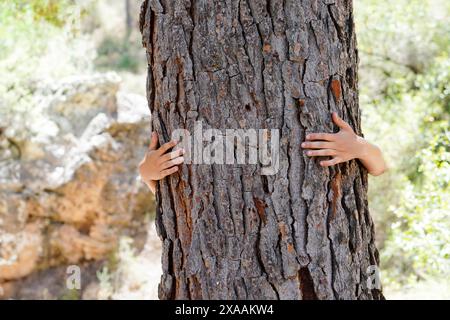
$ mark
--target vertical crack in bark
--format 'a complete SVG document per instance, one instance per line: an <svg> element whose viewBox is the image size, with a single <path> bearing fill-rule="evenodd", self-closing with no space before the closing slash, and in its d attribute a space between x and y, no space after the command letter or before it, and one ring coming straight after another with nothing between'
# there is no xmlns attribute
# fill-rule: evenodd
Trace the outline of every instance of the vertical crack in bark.
<svg viewBox="0 0 450 320"><path fill-rule="evenodd" d="M333 23L337 33L338 37L341 42L345 41L344 40L342 29L339 25L337 21L332 12L332 6L334 6L334 4L330 4L326 6L330 17Z"/></svg>
<svg viewBox="0 0 450 320"><path fill-rule="evenodd" d="M299 269L298 274L299 282L300 286L299 288L302 295L302 299L305 300L316 300L318 299L314 288L314 284L309 270L307 266L306 266Z"/></svg>
<svg viewBox="0 0 450 320"><path fill-rule="evenodd" d="M270 23L271 23L272 31L274 32L275 29L272 16L271 0L266 0L266 9Z"/></svg>
<svg viewBox="0 0 450 320"><path fill-rule="evenodd" d="M182 94L183 89L184 91L183 84L184 80L183 79L183 75L182 71L184 66L182 64L178 56L176 59L177 68L176 89L176 93L174 107L175 105L174 112L176 112L180 118L184 119L184 123L185 121L185 115L181 114L180 106L183 101L179 100Z"/></svg>
<svg viewBox="0 0 450 320"><path fill-rule="evenodd" d="M253 197L254 203L261 221L262 221L264 225L267 224L267 220L265 212L266 207L267 209L267 204L262 200L255 197Z"/></svg>
<svg viewBox="0 0 450 320"><path fill-rule="evenodd" d="M162 214L160 206L156 205L155 223L157 231L157 232L159 236L162 241L167 238L167 233L164 225L162 219ZM157 187L155 196L157 204L158 203L160 203L161 195L160 188L158 188Z"/></svg>
<svg viewBox="0 0 450 320"><path fill-rule="evenodd" d="M260 247L260 240L261 234L260 236L262 225L262 221L260 221L260 222L257 235L255 251L257 260L263 274L267 282L270 286L274 292L277 298L277 300L280 300L280 295L271 278L271 274L266 269L264 263L262 259Z"/></svg>
<svg viewBox="0 0 450 320"><path fill-rule="evenodd" d="M339 200L342 196L341 191L342 177L339 168L337 168L335 176L332 179L330 184L333 195L331 204L332 214L331 218L335 218L336 217L336 213L338 202L338 198Z"/></svg>
<svg viewBox="0 0 450 320"><path fill-rule="evenodd" d="M148 4L149 0L144 0L141 6L139 20L139 29L142 35L144 33L145 23L145 17L147 12ZM145 47L146 47L145 43L144 46Z"/></svg>
<svg viewBox="0 0 450 320"><path fill-rule="evenodd" d="M211 181L214 183L211 183L211 189L212 187L211 194L213 195L212 200L212 204L214 208L214 213L216 217L217 221L217 226L218 230L221 230L224 223L221 218L220 214L222 210L220 209L219 208L220 204L217 200L216 194L216 187L218 184L218 178L216 172L216 165L213 164L210 171L211 175ZM234 220L233 222L233 227L234 225Z"/></svg>
<svg viewBox="0 0 450 320"><path fill-rule="evenodd" d="M305 97L308 97L306 93L306 85L305 78L307 67L308 58L306 58L303 63L302 76L301 80L303 89L303 93ZM301 110L303 110L302 108Z"/></svg>
<svg viewBox="0 0 450 320"><path fill-rule="evenodd" d="M256 34L259 38L261 51L260 50L261 69L260 74L260 78L262 81L261 86L262 102L266 108L267 116L271 117L271 113L269 110L267 101L267 97L265 87L265 83L266 79L264 74L266 67L265 61L265 57L263 55L264 39L261 32L260 26L258 21L255 21L256 29ZM249 0L244 0L246 3L251 13L254 18L258 16L257 15L252 8L251 4L250 4ZM255 73L256 75L256 71L255 69Z"/></svg>
<svg viewBox="0 0 450 320"><path fill-rule="evenodd" d="M309 203L303 198L300 193L300 198L304 205L303 220L298 223L302 223L304 227L304 233L303 238L304 244L304 248L302 248L307 256L308 260L306 264L300 262L300 266L308 266L312 260L310 255L307 250L308 240L309 226L308 221L309 207ZM307 127L303 124L302 119L304 110L304 106L305 102L303 102L303 106L297 99L295 102L298 103L297 111L298 109L298 119L302 134L303 139L306 135ZM302 187L305 181L307 164L307 160L302 151L301 158L303 169L300 176L300 183ZM301 77L301 81L303 88L303 92L305 92L304 86L305 86L304 78L305 76L307 58L303 63L303 67Z"/></svg>
<svg viewBox="0 0 450 320"><path fill-rule="evenodd" d="M331 102L330 91L332 90L331 85L332 87L332 82L333 76L330 76L328 81L327 92L327 101L328 111L331 112Z"/></svg>
<svg viewBox="0 0 450 320"><path fill-rule="evenodd" d="M331 261L331 281L330 285L333 293L334 299L338 298L339 296L335 289L334 283L335 281L335 275L337 266L336 265L336 258L334 249L333 244L333 240L330 233L330 227L333 222L333 210L331 205L328 205L328 210L326 222L327 228L326 226L327 237L329 242L329 246ZM333 180L331 179L328 186L327 190L332 190L332 186Z"/></svg>
<svg viewBox="0 0 450 320"><path fill-rule="evenodd" d="M193 49L194 41L194 37L196 26L196 21L195 17L196 17L195 1L191 0L190 2L189 0L190 6L188 12L192 22L192 29L190 33L190 38L188 44L188 53L192 63L192 71L193 81L196 82L196 76L195 61L194 57L195 57Z"/></svg>
<svg viewBox="0 0 450 320"><path fill-rule="evenodd" d="M355 212L350 209L348 205L347 205L344 197L341 197L341 205L344 211L345 215L347 219L349 236L348 242L348 246L351 254L352 256L352 262L353 262L357 244L357 218ZM348 193L349 190L345 190L344 193Z"/></svg>
<svg viewBox="0 0 450 320"><path fill-rule="evenodd" d="M370 225L370 223L369 219L367 219L365 212L364 204L361 197L362 196L359 191L358 183L357 181L358 177L356 177L354 181L353 187L353 191L355 195L357 210L358 210L360 223L362 222L361 216L363 217L365 226L366 225Z"/></svg>

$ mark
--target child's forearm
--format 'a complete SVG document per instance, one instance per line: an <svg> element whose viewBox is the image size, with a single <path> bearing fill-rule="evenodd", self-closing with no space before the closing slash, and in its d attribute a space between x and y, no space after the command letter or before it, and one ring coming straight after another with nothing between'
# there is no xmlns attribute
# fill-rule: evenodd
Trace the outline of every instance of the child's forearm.
<svg viewBox="0 0 450 320"><path fill-rule="evenodd" d="M372 144L363 138L362 137L358 137L359 142L361 146L361 153L358 158L366 168L370 174L374 176L378 176L382 174L387 170L387 166L384 160L381 150L376 146Z"/></svg>

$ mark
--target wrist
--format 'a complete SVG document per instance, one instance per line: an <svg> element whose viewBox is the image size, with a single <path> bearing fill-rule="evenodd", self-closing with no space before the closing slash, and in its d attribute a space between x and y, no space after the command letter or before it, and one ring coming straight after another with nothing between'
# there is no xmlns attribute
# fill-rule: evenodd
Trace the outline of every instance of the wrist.
<svg viewBox="0 0 450 320"><path fill-rule="evenodd" d="M157 193L156 192L156 188L157 182L154 180L149 180L147 184L147 185L153 194Z"/></svg>
<svg viewBox="0 0 450 320"><path fill-rule="evenodd" d="M356 158L362 160L366 159L367 156L369 152L369 145L368 143L363 137L357 136L357 140L356 138L357 144L357 151Z"/></svg>

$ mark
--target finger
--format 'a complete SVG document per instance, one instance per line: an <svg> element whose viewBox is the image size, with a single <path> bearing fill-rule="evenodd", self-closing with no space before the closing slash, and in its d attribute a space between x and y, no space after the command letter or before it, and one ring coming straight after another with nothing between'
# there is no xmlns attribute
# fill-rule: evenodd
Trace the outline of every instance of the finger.
<svg viewBox="0 0 450 320"><path fill-rule="evenodd" d="M180 169L177 166L161 171L161 179L166 177L177 172Z"/></svg>
<svg viewBox="0 0 450 320"><path fill-rule="evenodd" d="M151 141L149 146L149 150L151 151L156 150L156 149L158 145L158 137L156 133L157 132L152 132L151 137Z"/></svg>
<svg viewBox="0 0 450 320"><path fill-rule="evenodd" d="M174 166L180 165L180 164L184 163L184 157L180 157L164 162L162 165L162 169L165 169L170 168Z"/></svg>
<svg viewBox="0 0 450 320"><path fill-rule="evenodd" d="M336 112L333 112L332 117L333 121L339 128L344 129L352 129L349 124L340 118Z"/></svg>
<svg viewBox="0 0 450 320"><path fill-rule="evenodd" d="M330 160L322 161L321 160L320 165L323 167L328 167L333 166L341 162L343 162L337 157L334 158Z"/></svg>
<svg viewBox="0 0 450 320"><path fill-rule="evenodd" d="M329 142L305 142L303 143L302 144L302 148L307 149L332 149L333 144Z"/></svg>
<svg viewBox="0 0 450 320"><path fill-rule="evenodd" d="M334 139L334 134L322 133L311 133L313 134L308 134L306 137L306 139L311 141L312 140L316 140L333 141Z"/></svg>
<svg viewBox="0 0 450 320"><path fill-rule="evenodd" d="M158 153L161 155L164 154L170 149L174 147L178 144L178 142L174 140L171 141L165 144L158 149Z"/></svg>
<svg viewBox="0 0 450 320"><path fill-rule="evenodd" d="M336 150L330 149L320 149L322 150L317 150L307 151L306 155L312 157L319 156L335 156L336 154Z"/></svg>
<svg viewBox="0 0 450 320"><path fill-rule="evenodd" d="M180 149L166 154L161 157L160 161L163 162L167 162L169 160L174 159L178 157L179 157L185 153L184 149Z"/></svg>

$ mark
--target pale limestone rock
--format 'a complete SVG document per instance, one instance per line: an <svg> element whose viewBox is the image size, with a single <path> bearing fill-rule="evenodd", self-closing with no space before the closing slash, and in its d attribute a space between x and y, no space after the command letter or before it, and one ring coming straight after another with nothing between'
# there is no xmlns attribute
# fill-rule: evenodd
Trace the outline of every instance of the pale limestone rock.
<svg viewBox="0 0 450 320"><path fill-rule="evenodd" d="M144 215L151 210L152 200L147 188L137 180L137 167L146 151L150 134L150 115L145 97L119 92L119 78L113 74L65 79L49 88L41 88L41 115L33 129L25 132L12 124L0 132L0 282L19 279L39 270L63 264L75 264L85 261L105 259L115 248L120 235L135 235L145 232Z"/></svg>
<svg viewBox="0 0 450 320"><path fill-rule="evenodd" d="M2 234L0 244L0 281L9 280L17 280L31 273L36 268L42 248L42 240L41 227L36 223L30 223L20 232L16 234Z"/></svg>

